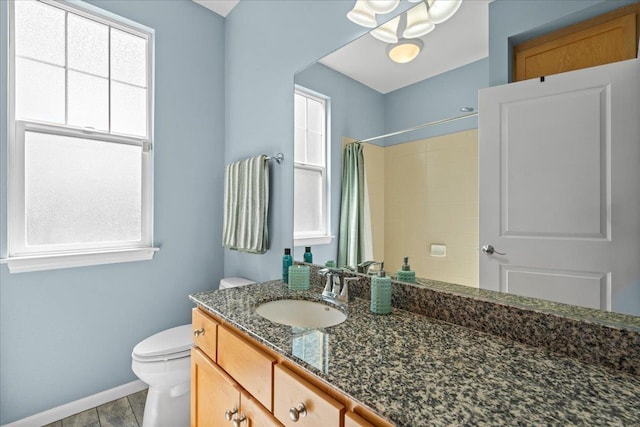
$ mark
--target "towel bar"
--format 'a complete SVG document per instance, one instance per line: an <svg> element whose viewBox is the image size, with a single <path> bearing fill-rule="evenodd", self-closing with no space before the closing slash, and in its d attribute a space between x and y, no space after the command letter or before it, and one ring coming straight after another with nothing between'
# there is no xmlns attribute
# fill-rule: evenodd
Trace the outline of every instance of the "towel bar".
<svg viewBox="0 0 640 427"><path fill-rule="evenodd" d="M279 164L284 160L284 156L283 153L280 152L273 156L267 156L266 159L269 160L277 160L275 161Z"/></svg>

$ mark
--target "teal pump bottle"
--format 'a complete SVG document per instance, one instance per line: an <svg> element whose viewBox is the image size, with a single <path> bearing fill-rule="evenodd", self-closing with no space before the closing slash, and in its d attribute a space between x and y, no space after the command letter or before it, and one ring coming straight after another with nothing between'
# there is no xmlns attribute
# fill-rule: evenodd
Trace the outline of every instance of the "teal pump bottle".
<svg viewBox="0 0 640 427"><path fill-rule="evenodd" d="M285 248L284 250L284 254L282 260L282 281L286 284L288 284L288 279L289 267L293 264L293 260L291 254L291 249L289 248Z"/></svg>
<svg viewBox="0 0 640 427"><path fill-rule="evenodd" d="M304 262L307 263L312 263L313 261L313 257L311 251L311 247L305 247L305 251L303 257Z"/></svg>
<svg viewBox="0 0 640 427"><path fill-rule="evenodd" d="M370 311L376 314L387 314L391 313L391 294L392 288L391 278L387 276L383 269L383 262L381 268L377 275L371 278L371 292Z"/></svg>
<svg viewBox="0 0 640 427"><path fill-rule="evenodd" d="M411 271L408 262L409 257L404 257L404 263L401 268L397 273L397 280L402 282L409 283L415 283L415 271Z"/></svg>

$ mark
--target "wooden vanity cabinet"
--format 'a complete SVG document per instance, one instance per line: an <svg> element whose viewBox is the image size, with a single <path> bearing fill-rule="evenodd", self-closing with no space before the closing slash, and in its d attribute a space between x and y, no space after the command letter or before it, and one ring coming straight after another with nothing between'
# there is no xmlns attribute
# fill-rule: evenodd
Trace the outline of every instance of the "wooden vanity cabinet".
<svg viewBox="0 0 640 427"><path fill-rule="evenodd" d="M235 328L199 309L193 309L193 330L201 332L194 334L195 346L192 350L191 383L191 427L218 427L222 426L247 427L316 427L392 427L393 425L370 411L361 407L337 390L331 387L307 371L285 359L280 355L263 345L253 340ZM299 408L302 402L306 415L293 422L290 417L291 408ZM233 411L235 407L238 411L231 416L232 420L228 421L225 416L226 411Z"/></svg>

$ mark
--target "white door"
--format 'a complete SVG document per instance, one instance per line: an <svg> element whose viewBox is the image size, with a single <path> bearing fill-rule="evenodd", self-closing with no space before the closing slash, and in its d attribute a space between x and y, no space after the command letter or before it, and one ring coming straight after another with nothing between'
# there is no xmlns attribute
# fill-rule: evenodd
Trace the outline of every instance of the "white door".
<svg viewBox="0 0 640 427"><path fill-rule="evenodd" d="M577 71L481 90L479 94L479 209L480 246L491 245L496 253L480 252L480 287L494 290L640 316L640 60L636 59Z"/></svg>

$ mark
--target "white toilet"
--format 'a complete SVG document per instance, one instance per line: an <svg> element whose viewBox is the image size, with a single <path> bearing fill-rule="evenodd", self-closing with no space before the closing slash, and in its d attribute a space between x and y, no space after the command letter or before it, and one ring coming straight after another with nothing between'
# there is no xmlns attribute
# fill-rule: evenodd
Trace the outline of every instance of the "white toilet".
<svg viewBox="0 0 640 427"><path fill-rule="evenodd" d="M143 419L143 427L188 427L190 423L190 349L193 343L191 325L187 324L162 331L143 340L134 347L132 354L132 369L136 376L149 385ZM224 278L220 281L219 289L224 289L256 283L248 279L238 277Z"/></svg>

